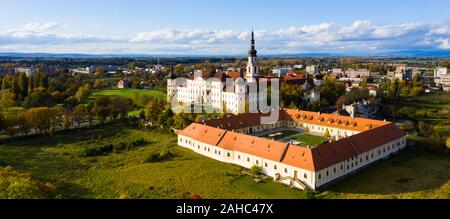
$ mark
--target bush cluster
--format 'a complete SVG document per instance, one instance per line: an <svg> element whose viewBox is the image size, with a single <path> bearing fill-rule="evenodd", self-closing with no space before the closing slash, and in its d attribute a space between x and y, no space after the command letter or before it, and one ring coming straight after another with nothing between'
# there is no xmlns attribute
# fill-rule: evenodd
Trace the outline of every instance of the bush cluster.
<svg viewBox="0 0 450 219"><path fill-rule="evenodd" d="M115 143L106 144L98 146L87 148L82 151L80 156L87 157L100 156L105 155L111 153L119 153L125 151L130 151L134 149L135 148L143 146L148 143L142 138L138 139L137 139L130 141L128 140Z"/></svg>
<svg viewBox="0 0 450 219"><path fill-rule="evenodd" d="M175 155L168 151L164 151L160 152L154 152L149 155L146 159L145 162L147 163L151 163L164 161L168 160L174 156Z"/></svg>

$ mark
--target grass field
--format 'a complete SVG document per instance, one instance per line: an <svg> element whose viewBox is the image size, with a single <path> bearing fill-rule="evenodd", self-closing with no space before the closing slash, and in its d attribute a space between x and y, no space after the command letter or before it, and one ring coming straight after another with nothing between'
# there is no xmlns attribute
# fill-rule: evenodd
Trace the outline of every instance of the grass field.
<svg viewBox="0 0 450 219"><path fill-rule="evenodd" d="M305 198L305 193L271 181L256 183L253 178L242 173L242 168L234 165L222 163L199 155L187 149L176 146L176 138L174 134L167 134L154 131L144 131L123 123L106 125L96 129L72 131L49 137L36 137L25 140L18 140L0 145L0 166L10 166L21 172L29 172L39 180L51 183L56 186L53 196L57 198L179 198L186 192L199 195L204 198ZM391 159L377 164L328 188L316 197L320 198L450 198L450 156L436 155L404 151ZM118 152L88 157L78 155L86 148L113 143L128 142L139 138L145 139L146 144L128 151ZM169 151L175 155L166 161L149 163L145 161L151 153Z"/></svg>
<svg viewBox="0 0 450 219"><path fill-rule="evenodd" d="M303 133L292 137L290 137L290 139L301 142L309 146L313 147L322 143L326 140L324 137L318 136Z"/></svg>
<svg viewBox="0 0 450 219"><path fill-rule="evenodd" d="M93 101L96 97L100 96L121 97L127 98L131 98L131 93L136 92L140 95L146 95L154 97L165 97L165 94L159 91L154 90L138 89L133 89L129 88L127 89L111 89L99 90L94 92L90 95L88 99Z"/></svg>

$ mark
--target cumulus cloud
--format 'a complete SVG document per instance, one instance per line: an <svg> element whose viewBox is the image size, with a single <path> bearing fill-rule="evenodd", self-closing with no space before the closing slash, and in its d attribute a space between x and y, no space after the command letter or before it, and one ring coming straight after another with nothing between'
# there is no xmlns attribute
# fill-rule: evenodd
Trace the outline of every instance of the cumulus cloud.
<svg viewBox="0 0 450 219"><path fill-rule="evenodd" d="M29 23L19 28L5 31L0 31L0 45L17 44L28 44L32 45L41 44L64 44L87 43L106 42L115 41L119 41L119 38L101 37L78 34L68 34L60 32L56 32L55 30L64 27L54 22L49 22L47 23Z"/></svg>
<svg viewBox="0 0 450 219"><path fill-rule="evenodd" d="M46 23L30 23L16 29L0 31L0 51L15 49L21 51L29 49L29 52L71 52L94 53L121 53L128 54L132 53L149 54L244 54L248 48L250 31L197 29L170 29L152 30L134 34L128 38L95 36L79 34L78 35L63 33L68 27L52 22ZM331 23L323 23L281 28L277 30L259 29L254 32L257 42L257 48L261 54L303 53L318 52L345 53L372 53L388 51L413 50L439 50L443 49L450 50L449 40L450 36L450 23L427 24L413 23L379 25L367 20L357 20L347 25L338 25Z"/></svg>

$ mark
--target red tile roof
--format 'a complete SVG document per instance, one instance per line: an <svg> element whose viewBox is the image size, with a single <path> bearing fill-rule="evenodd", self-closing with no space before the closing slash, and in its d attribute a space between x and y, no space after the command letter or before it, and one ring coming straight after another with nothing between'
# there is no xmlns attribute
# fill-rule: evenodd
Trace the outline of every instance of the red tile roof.
<svg viewBox="0 0 450 219"><path fill-rule="evenodd" d="M237 133L235 132L200 124L194 123L189 126L185 129L176 133L192 138L198 141L213 145L229 150L245 153L278 162L281 162L296 167L313 171L318 171L343 161L356 155L368 151L406 135L395 124L386 122L379 122L372 128L335 142L324 144L312 149L267 139L254 136ZM249 124L240 124L238 119L231 117L227 118L232 124L240 127L244 125L249 126ZM247 116L241 117L253 121L264 114L255 114L251 117ZM305 112L299 115L307 115ZM215 120L216 122L221 120Z"/></svg>

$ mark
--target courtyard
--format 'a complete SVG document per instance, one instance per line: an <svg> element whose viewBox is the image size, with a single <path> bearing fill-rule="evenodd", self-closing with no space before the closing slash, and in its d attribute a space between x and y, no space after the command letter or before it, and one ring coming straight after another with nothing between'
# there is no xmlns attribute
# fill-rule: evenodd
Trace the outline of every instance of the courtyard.
<svg viewBox="0 0 450 219"><path fill-rule="evenodd" d="M252 134L259 137L275 140L283 142L290 142L295 145L299 146L303 146L313 148L318 146L328 140L324 137L316 134L307 133L304 129L296 128L275 128L277 129L272 129Z"/></svg>

